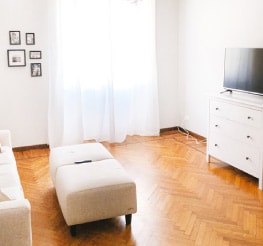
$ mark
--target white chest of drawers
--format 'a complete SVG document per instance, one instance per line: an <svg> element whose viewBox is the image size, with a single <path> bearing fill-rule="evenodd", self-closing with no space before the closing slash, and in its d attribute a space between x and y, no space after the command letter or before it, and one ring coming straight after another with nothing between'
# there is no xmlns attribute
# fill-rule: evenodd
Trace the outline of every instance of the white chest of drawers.
<svg viewBox="0 0 263 246"><path fill-rule="evenodd" d="M263 174L263 97L254 95L244 95L241 93L233 94L211 96L209 100L209 127L207 141L207 161L210 162L210 155L237 168L259 179L259 189L262 190L263 182L262 178Z"/></svg>

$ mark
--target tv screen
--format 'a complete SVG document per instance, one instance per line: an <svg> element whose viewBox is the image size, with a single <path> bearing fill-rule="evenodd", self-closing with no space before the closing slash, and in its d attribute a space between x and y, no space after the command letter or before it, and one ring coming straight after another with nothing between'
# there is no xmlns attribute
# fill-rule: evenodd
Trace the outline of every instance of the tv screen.
<svg viewBox="0 0 263 246"><path fill-rule="evenodd" d="M227 48L225 51L224 77L224 88L231 91L235 90L257 94L263 94L263 48Z"/></svg>

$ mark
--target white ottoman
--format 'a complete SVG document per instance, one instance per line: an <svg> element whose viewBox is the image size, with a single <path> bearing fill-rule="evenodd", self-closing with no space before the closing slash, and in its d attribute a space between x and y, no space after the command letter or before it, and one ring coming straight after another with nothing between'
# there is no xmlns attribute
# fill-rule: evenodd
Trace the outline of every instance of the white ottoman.
<svg viewBox="0 0 263 246"><path fill-rule="evenodd" d="M126 219L126 224L130 224L132 214L137 212L136 189L136 185L123 168L111 155L101 143L88 143L77 145L54 148L50 150L50 170L53 183L55 187L59 203L66 222L70 229L73 236L76 234L76 225L98 220L106 219L124 215ZM73 162L81 162L78 164Z"/></svg>

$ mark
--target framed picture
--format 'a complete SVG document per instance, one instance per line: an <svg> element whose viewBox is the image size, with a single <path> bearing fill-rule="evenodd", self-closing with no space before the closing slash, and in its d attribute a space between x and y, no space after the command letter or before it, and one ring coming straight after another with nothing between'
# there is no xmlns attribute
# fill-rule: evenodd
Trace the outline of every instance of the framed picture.
<svg viewBox="0 0 263 246"><path fill-rule="evenodd" d="M31 76L34 77L38 77L42 76L42 74L41 63L31 63Z"/></svg>
<svg viewBox="0 0 263 246"><path fill-rule="evenodd" d="M17 67L26 66L26 57L25 50L23 49L16 49L18 50L13 49L15 50L7 50L8 64L9 67Z"/></svg>
<svg viewBox="0 0 263 246"><path fill-rule="evenodd" d="M19 45L21 44L20 31L9 31L9 35L10 45Z"/></svg>
<svg viewBox="0 0 263 246"><path fill-rule="evenodd" d="M29 45L34 45L35 43L35 34L33 33L26 33L26 44Z"/></svg>
<svg viewBox="0 0 263 246"><path fill-rule="evenodd" d="M30 51L29 54L29 58L32 59L41 59L42 58L41 53L41 51Z"/></svg>

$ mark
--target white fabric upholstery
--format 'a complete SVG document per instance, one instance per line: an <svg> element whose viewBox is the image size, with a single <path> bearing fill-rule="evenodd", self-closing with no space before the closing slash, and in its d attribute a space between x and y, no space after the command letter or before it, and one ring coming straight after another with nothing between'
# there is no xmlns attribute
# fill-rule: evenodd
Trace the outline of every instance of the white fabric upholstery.
<svg viewBox="0 0 263 246"><path fill-rule="evenodd" d="M29 201L26 199L21 199L17 200L7 201L0 202L0 246L27 246L32 245L31 218L31 210Z"/></svg>
<svg viewBox="0 0 263 246"><path fill-rule="evenodd" d="M8 165L0 165L0 189L4 187L17 186L21 187L20 180L16 166L11 164L6 164Z"/></svg>
<svg viewBox="0 0 263 246"><path fill-rule="evenodd" d="M2 146L5 146L12 147L11 140L11 134L9 130L0 130L0 142Z"/></svg>
<svg viewBox="0 0 263 246"><path fill-rule="evenodd" d="M11 164L0 165L0 191L11 200L20 199L24 199L24 195L17 169L16 165L12 164L14 163L9 163ZM1 155L0 157L1 159Z"/></svg>
<svg viewBox="0 0 263 246"><path fill-rule="evenodd" d="M3 152L0 153L0 245L7 246L28 246L32 245L31 215L31 210L29 201L25 199L18 172L14 155L12 151L10 132L7 130L0 130L0 140L2 147Z"/></svg>
<svg viewBox="0 0 263 246"><path fill-rule="evenodd" d="M89 143L87 144L82 144L69 146L59 147L53 148L50 152L50 171L52 180L54 185L55 185L55 180L57 168L61 166L74 164L75 161L91 160L93 162L101 160L113 158L113 156L106 150L102 144L98 143Z"/></svg>
<svg viewBox="0 0 263 246"><path fill-rule="evenodd" d="M15 158L12 151L12 148L8 146L2 146L2 152L0 154L0 165L5 164L14 164L16 163Z"/></svg>
<svg viewBox="0 0 263 246"><path fill-rule="evenodd" d="M136 185L123 168L108 152L100 143L99 153L92 153L101 159L90 163L78 164L74 164L68 165L69 161L64 160L65 165L60 165L56 164L57 169L54 180L55 180L55 186L60 206L66 222L68 226L124 215L136 213L137 209L136 192ZM56 162L55 156L59 156L58 149L51 149L52 162L49 164L53 166ZM85 144L87 147L79 146L72 146L75 150L79 148L89 148L89 144ZM90 158L90 151L87 156L83 156L84 159ZM71 156L71 163L74 163L74 158ZM59 151L61 154L61 149Z"/></svg>
<svg viewBox="0 0 263 246"><path fill-rule="evenodd" d="M0 192L0 202L5 201L6 201L10 200L8 196L1 191Z"/></svg>

